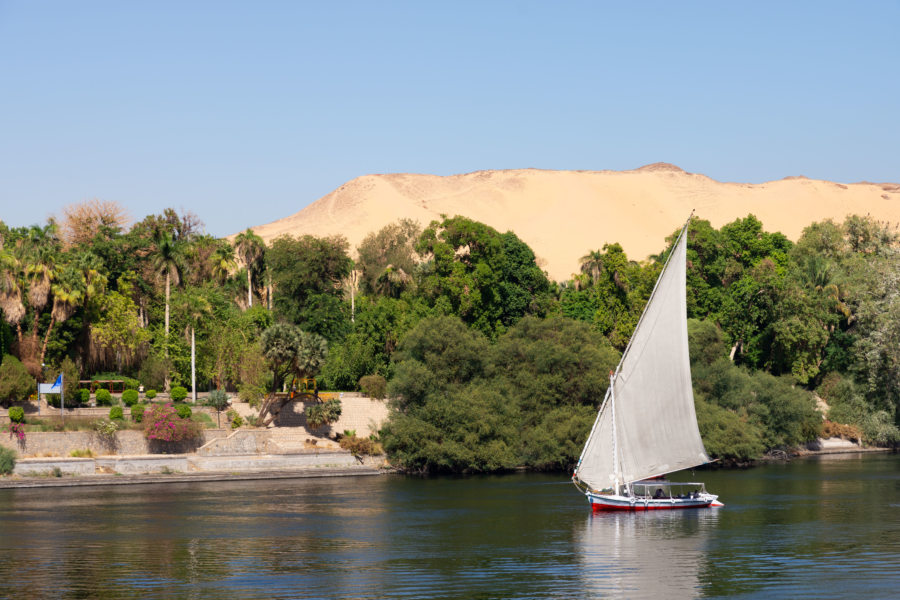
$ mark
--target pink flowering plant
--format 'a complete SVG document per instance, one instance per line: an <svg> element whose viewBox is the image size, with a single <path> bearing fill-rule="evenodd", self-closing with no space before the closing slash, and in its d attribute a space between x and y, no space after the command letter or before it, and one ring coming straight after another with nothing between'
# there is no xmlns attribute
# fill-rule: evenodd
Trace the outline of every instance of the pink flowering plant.
<svg viewBox="0 0 900 600"><path fill-rule="evenodd" d="M25 431L25 427L24 423L14 422L10 422L9 427L9 433L10 439L14 437L22 444L25 440L26 436Z"/></svg>
<svg viewBox="0 0 900 600"><path fill-rule="evenodd" d="M147 439L168 442L177 442L197 438L200 434L201 425L188 418L184 419L178 416L176 409L170 404L164 405L153 405L146 410L143 417L144 429L144 434Z"/></svg>

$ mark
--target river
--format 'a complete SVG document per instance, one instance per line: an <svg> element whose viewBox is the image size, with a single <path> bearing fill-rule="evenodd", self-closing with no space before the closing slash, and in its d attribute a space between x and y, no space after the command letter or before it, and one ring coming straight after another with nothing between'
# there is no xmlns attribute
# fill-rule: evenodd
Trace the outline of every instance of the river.
<svg viewBox="0 0 900 600"><path fill-rule="evenodd" d="M900 591L900 454L848 454L818 457L742 470L697 471L696 476L724 501L725 508L647 513L590 513L586 500L561 475L527 474L469 477L409 478L397 475L289 480L0 490L0 597L7 598L679 598L890 598Z"/></svg>

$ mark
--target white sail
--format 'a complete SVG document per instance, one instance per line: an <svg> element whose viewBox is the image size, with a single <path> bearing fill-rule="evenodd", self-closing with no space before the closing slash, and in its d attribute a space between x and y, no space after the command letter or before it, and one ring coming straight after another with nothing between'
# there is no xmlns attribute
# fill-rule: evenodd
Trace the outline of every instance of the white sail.
<svg viewBox="0 0 900 600"><path fill-rule="evenodd" d="M686 312L686 227L675 245L613 378L612 385L583 452L576 477L598 491L612 488L616 482L627 483L692 467L709 462L697 426L690 373ZM618 458L617 465L613 457L614 435Z"/></svg>

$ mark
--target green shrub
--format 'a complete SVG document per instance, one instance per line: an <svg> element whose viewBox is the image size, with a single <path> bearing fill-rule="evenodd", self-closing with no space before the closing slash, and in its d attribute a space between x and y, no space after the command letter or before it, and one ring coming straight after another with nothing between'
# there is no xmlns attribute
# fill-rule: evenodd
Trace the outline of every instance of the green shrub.
<svg viewBox="0 0 900 600"><path fill-rule="evenodd" d="M24 409L19 406L14 406L9 409L8 415L12 423L20 423L24 421Z"/></svg>
<svg viewBox="0 0 900 600"><path fill-rule="evenodd" d="M122 394L122 401L126 406L130 407L138 402L139 395L137 390L133 389L126 389Z"/></svg>
<svg viewBox="0 0 900 600"><path fill-rule="evenodd" d="M16 458L17 455L15 451L6 447L0 446L0 475L8 475L12 473L15 466Z"/></svg>
<svg viewBox="0 0 900 600"><path fill-rule="evenodd" d="M176 403L184 401L187 397L187 390L182 386L176 386L171 389L170 396L171 400Z"/></svg>
<svg viewBox="0 0 900 600"><path fill-rule="evenodd" d="M141 423L143 419L144 413L146 409L146 405L138 403L131 406L131 417L133 422L137 423Z"/></svg>
<svg viewBox="0 0 900 600"><path fill-rule="evenodd" d="M359 380L359 387L366 396L377 399L383 399L386 393L387 381L383 376L375 374L376 375L366 375Z"/></svg>
<svg viewBox="0 0 900 600"><path fill-rule="evenodd" d="M102 389L98 389L95 395L96 401L98 406L112 406L112 396L109 390L101 388Z"/></svg>
<svg viewBox="0 0 900 600"><path fill-rule="evenodd" d="M28 372L24 365L15 357L11 355L4 355L0 364L0 403L8 404L13 401L27 399L33 392L36 388L36 384L35 380Z"/></svg>
<svg viewBox="0 0 900 600"><path fill-rule="evenodd" d="M243 402L247 402L252 407L257 407L265 394L265 390L261 387L250 384L242 384L239 386L238 393L239 399Z"/></svg>
<svg viewBox="0 0 900 600"><path fill-rule="evenodd" d="M316 429L325 425L336 422L340 416L342 411L340 399L332 399L323 403L315 404L307 408L305 412L308 425L312 428Z"/></svg>
<svg viewBox="0 0 900 600"><path fill-rule="evenodd" d="M149 356L143 362L140 370L138 374L138 379L148 388L159 389L163 386L170 371L170 361L162 357L154 356Z"/></svg>
<svg viewBox="0 0 900 600"><path fill-rule="evenodd" d="M124 418L123 408L120 406L114 406L110 409L109 416L109 420L123 420Z"/></svg>
<svg viewBox="0 0 900 600"><path fill-rule="evenodd" d="M206 405L212 407L218 412L227 409L229 402L229 396L224 390L216 389L209 393L205 402Z"/></svg>
<svg viewBox="0 0 900 600"><path fill-rule="evenodd" d="M137 390L140 384L138 380L132 378L124 377L124 390Z"/></svg>
<svg viewBox="0 0 900 600"><path fill-rule="evenodd" d="M177 404L176 407L176 412L177 416L183 419L190 419L192 414L191 406L184 404Z"/></svg>
<svg viewBox="0 0 900 600"><path fill-rule="evenodd" d="M145 397L149 400L153 400L157 395L157 391L154 389L148 389L145 393Z"/></svg>
<svg viewBox="0 0 900 600"><path fill-rule="evenodd" d="M84 405L88 403L90 399L90 389L78 389L78 399L80 404Z"/></svg>
<svg viewBox="0 0 900 600"><path fill-rule="evenodd" d="M115 443L116 438L116 434L119 429L119 424L111 419L109 420L99 419L93 422L93 427L105 444L111 445Z"/></svg>
<svg viewBox="0 0 900 600"><path fill-rule="evenodd" d="M228 418L232 429L237 429L243 425L243 419L235 409L231 408L225 413Z"/></svg>

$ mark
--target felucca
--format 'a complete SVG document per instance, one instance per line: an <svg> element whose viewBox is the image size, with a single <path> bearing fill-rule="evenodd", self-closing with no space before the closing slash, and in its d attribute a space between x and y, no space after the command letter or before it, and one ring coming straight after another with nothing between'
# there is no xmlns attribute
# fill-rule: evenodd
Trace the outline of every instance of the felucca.
<svg viewBox="0 0 900 600"><path fill-rule="evenodd" d="M673 483L664 479L665 475L711 462L702 442L697 424L691 381L687 327L686 290L686 240L690 217L676 241L616 370L610 376L610 384L573 475L574 484L587 496L593 510L654 510L723 506L716 495L708 493L703 483Z"/></svg>

